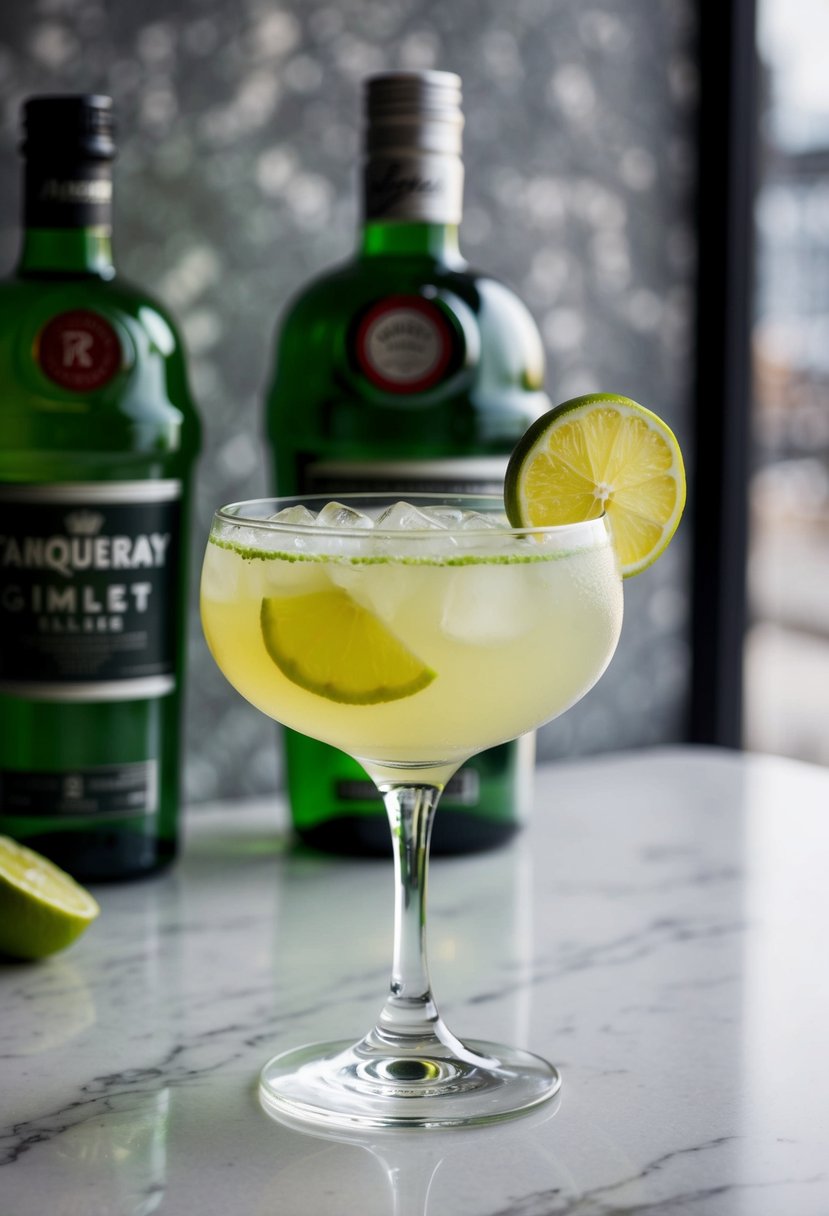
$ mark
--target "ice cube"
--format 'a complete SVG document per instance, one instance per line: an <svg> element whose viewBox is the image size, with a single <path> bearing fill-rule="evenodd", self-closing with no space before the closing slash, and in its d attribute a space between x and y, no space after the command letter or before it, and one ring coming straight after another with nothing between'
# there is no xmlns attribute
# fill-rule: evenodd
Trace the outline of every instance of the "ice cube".
<svg viewBox="0 0 829 1216"><path fill-rule="evenodd" d="M332 500L320 510L316 520L318 526L330 528L355 529L370 529L374 527L374 521L367 514Z"/></svg>
<svg viewBox="0 0 829 1216"><path fill-rule="evenodd" d="M314 524L316 520L316 515L300 503L292 506L284 508L275 514L268 517L269 522L290 525L309 526Z"/></svg>
<svg viewBox="0 0 829 1216"><path fill-rule="evenodd" d="M456 551L456 541L445 520L439 520L414 505L401 501L388 508L377 520L376 529L379 533L375 542L375 552L380 555L420 559L453 556ZM428 532L428 539L414 534Z"/></svg>
<svg viewBox="0 0 829 1216"><path fill-rule="evenodd" d="M201 573L201 593L205 600L219 602L232 602L238 593L239 577L242 565L238 555L214 545L208 545Z"/></svg>
<svg viewBox="0 0 829 1216"><path fill-rule="evenodd" d="M242 550L255 550L263 547L260 529L234 524L236 525L225 525L219 534L221 538L230 542L235 549Z"/></svg>
<svg viewBox="0 0 829 1216"><path fill-rule="evenodd" d="M463 512L459 527L464 531L475 531L502 530L505 526L502 517L493 513L486 514L472 510Z"/></svg>
<svg viewBox="0 0 829 1216"><path fill-rule="evenodd" d="M453 529L462 524L464 513L462 509L446 505L436 505L422 507L422 513L443 529Z"/></svg>
<svg viewBox="0 0 829 1216"><path fill-rule="evenodd" d="M533 584L526 572L532 568L506 564L483 562L460 567L454 571L444 598L441 625L444 632L455 640L472 645L483 645L501 643L517 637L535 626L539 619L537 595L533 596Z"/></svg>
<svg viewBox="0 0 829 1216"><path fill-rule="evenodd" d="M446 524L437 521L415 506L404 501L398 501L383 512L377 519L376 528L383 531L445 530Z"/></svg>

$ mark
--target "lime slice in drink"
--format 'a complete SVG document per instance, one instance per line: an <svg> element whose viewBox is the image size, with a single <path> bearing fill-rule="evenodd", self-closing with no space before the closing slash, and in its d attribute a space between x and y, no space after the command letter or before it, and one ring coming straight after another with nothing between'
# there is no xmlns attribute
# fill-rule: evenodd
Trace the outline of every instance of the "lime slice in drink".
<svg viewBox="0 0 829 1216"><path fill-rule="evenodd" d="M566 524L596 518L607 511L624 577L640 573L663 553L678 525L685 503L686 487L683 460L674 434L659 417L628 398L601 392L566 401L537 420L519 441L508 464L505 485L506 512L513 526L539 527Z"/></svg>
<svg viewBox="0 0 829 1216"><path fill-rule="evenodd" d="M358 603L344 589L333 588L309 594L283 597L269 597L262 600L260 618L263 639L270 658L292 682L309 691L336 702L366 705L383 703L407 697L423 689L435 679L436 674L417 657L372 613Z"/></svg>
<svg viewBox="0 0 829 1216"><path fill-rule="evenodd" d="M44 857L6 837L0 837L0 953L23 959L41 958L66 947L82 934L99 914L99 906L92 896L66 873Z"/></svg>

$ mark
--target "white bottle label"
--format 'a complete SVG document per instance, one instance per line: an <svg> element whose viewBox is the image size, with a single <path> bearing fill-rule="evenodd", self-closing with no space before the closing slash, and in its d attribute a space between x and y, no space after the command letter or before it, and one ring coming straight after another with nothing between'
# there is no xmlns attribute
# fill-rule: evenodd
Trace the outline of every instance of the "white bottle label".
<svg viewBox="0 0 829 1216"><path fill-rule="evenodd" d="M361 319L356 332L356 358L362 372L373 384L390 392L401 394L424 392L438 384L449 369L453 353L453 336L448 322L438 307L420 296L388 296L374 304Z"/></svg>
<svg viewBox="0 0 829 1216"><path fill-rule="evenodd" d="M461 222L464 172L462 160L455 154L435 154L408 151L397 154L373 152L367 161L364 170L364 203L365 219L369 221L448 224L457 225Z"/></svg>

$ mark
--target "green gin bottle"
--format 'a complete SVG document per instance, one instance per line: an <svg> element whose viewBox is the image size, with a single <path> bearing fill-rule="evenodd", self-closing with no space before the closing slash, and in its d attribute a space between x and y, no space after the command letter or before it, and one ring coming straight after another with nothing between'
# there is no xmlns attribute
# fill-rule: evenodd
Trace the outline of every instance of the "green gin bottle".
<svg viewBox="0 0 829 1216"><path fill-rule="evenodd" d="M362 236L354 259L311 283L289 307L278 336L274 378L268 399L267 428L274 455L275 484L280 494L371 490L406 495L413 492L501 492L508 453L532 420L551 405L543 390L544 356L538 331L523 303L502 283L468 269L457 244L463 188L461 80L449 72L388 73L367 81ZM342 753L288 730L284 738L286 778L295 830L306 843L337 853L388 852L388 828L380 799L360 767ZM444 794L432 837L435 852L467 852L491 847L511 838L524 817L531 781L533 739L526 738L475 757L460 770Z"/></svg>
<svg viewBox="0 0 829 1216"><path fill-rule="evenodd" d="M174 857L179 792L179 723L182 693L188 486L200 436L179 341L168 317L147 295L116 276L111 256L112 106L107 96L32 97L24 106L24 230L21 259L13 277L0 285L0 709L0 831L37 848L81 880L121 879L152 871Z"/></svg>

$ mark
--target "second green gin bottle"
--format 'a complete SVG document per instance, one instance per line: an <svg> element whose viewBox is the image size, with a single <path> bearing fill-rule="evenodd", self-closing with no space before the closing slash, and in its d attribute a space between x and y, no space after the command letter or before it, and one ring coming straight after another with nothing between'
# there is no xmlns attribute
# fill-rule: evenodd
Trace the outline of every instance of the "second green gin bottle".
<svg viewBox="0 0 829 1216"><path fill-rule="evenodd" d="M182 350L172 322L147 293L116 276L110 242L114 118L110 98L93 95L31 97L26 104L24 230L20 261L14 276L0 284L0 830L45 854L82 881L127 879L169 864L177 848L187 545L191 474L199 443L199 425L189 393Z"/></svg>
<svg viewBox="0 0 829 1216"><path fill-rule="evenodd" d="M469 269L457 244L463 189L461 80L452 73L430 71L381 75L367 80L362 234L354 259L311 283L290 306L278 336L275 373L268 401L267 423L278 493L336 493L367 489L405 495L414 492L501 492L507 456L532 420L551 406L543 390L544 353L538 330L522 302L502 283ZM388 852L388 827L375 788L355 761L334 749L289 730L285 732L286 780L295 830L308 844L339 853ZM446 789L434 830L435 852L467 852L492 847L510 838L524 819L532 775L533 739L529 737L485 752L466 763Z"/></svg>

